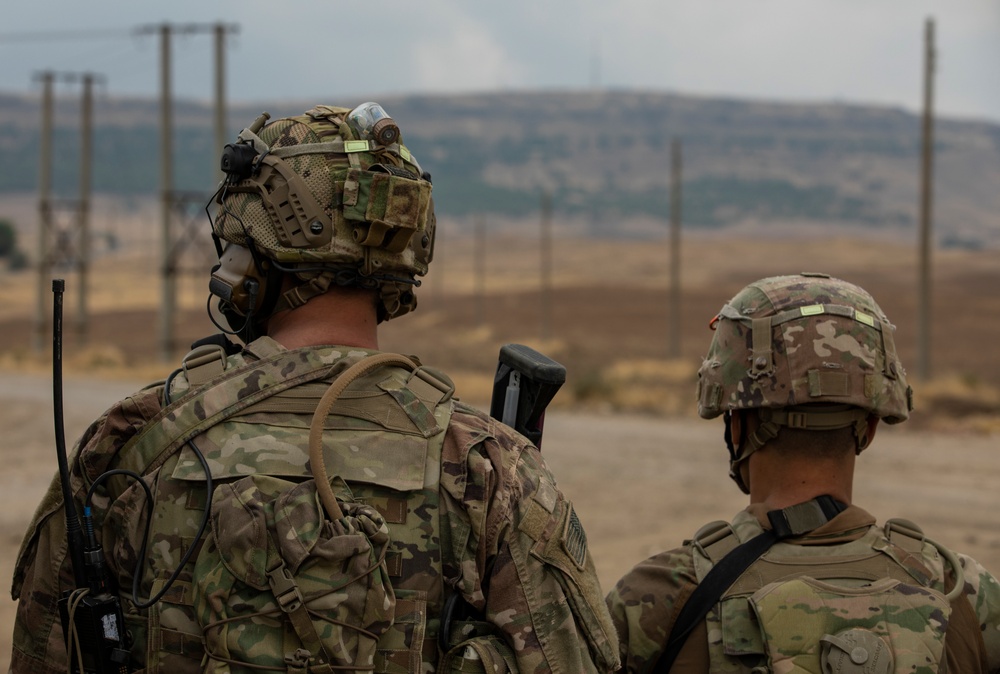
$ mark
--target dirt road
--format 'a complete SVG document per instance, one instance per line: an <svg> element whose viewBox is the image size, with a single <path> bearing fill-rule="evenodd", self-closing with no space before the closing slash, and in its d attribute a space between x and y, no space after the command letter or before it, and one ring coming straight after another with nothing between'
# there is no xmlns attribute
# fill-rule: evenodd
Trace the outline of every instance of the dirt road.
<svg viewBox="0 0 1000 674"><path fill-rule="evenodd" d="M548 416L543 451L563 490L574 501L585 526L603 584L607 590L632 564L693 534L705 521L728 518L745 505L745 498L726 476L726 453L721 441L721 422L555 413ZM1000 572L1000 436L963 436L908 433L902 428L881 428L873 448L861 456L854 500L881 518L903 516L915 521L940 542L969 553ZM0 556L0 577L6 588L23 531L54 470L51 382L46 376L0 372L0 461L5 468L0 475L0 534L5 545ZM88 381L70 377L65 384L67 436L71 441L111 403L138 387L134 382ZM6 671L14 604L5 597L0 599L0 671Z"/></svg>

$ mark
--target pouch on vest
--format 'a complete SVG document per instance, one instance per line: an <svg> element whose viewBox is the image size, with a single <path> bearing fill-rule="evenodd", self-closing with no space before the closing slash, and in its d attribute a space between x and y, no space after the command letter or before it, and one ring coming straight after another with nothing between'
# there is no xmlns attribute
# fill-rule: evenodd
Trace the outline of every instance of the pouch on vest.
<svg viewBox="0 0 1000 674"><path fill-rule="evenodd" d="M212 508L211 536L199 556L195 570L195 608L205 636L206 672L248 672L264 669L293 672L372 671L378 638L393 623L395 600L383 559L390 537L384 518L372 507L347 501L341 504L343 518L328 520L318 499L315 480L296 483L268 476L251 476L217 488Z"/></svg>
<svg viewBox="0 0 1000 674"><path fill-rule="evenodd" d="M787 674L937 674L942 660L945 633L951 609L948 600L938 591L887 578L861 587L845 587L822 582L807 576L766 585L750 597L750 604L757 618L765 646L770 671Z"/></svg>

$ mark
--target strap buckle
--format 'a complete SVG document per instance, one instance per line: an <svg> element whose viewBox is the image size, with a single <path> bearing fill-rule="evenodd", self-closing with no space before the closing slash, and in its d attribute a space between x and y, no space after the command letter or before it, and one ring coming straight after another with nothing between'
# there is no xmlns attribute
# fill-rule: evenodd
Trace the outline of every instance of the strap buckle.
<svg viewBox="0 0 1000 674"><path fill-rule="evenodd" d="M789 411L787 414L786 426L790 428L807 428L808 416L805 412L797 411Z"/></svg>
<svg viewBox="0 0 1000 674"><path fill-rule="evenodd" d="M284 657L284 661L286 665L286 671L291 674L295 674L308 672L312 658L311 653L306 649L300 648L291 653L286 653Z"/></svg>
<svg viewBox="0 0 1000 674"><path fill-rule="evenodd" d="M302 606L304 599L290 571L282 564L267 572L270 586L280 608L284 613L291 613L296 611Z"/></svg>
<svg viewBox="0 0 1000 674"><path fill-rule="evenodd" d="M221 374L226 370L227 362L227 356L224 346L212 343L199 345L187 354L182 361L182 368L189 385L193 387L206 383L213 378Z"/></svg>
<svg viewBox="0 0 1000 674"><path fill-rule="evenodd" d="M840 502L827 495L821 495L809 501L780 509L770 511L766 514L775 534L779 540L804 535L818 528L832 519L847 508L846 504Z"/></svg>

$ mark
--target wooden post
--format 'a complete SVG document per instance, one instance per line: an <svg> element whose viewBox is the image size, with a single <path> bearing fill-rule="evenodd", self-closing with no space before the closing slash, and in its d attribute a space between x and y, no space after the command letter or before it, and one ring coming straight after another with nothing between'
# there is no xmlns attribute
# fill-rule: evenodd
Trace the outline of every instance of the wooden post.
<svg viewBox="0 0 1000 674"><path fill-rule="evenodd" d="M680 357L681 325L681 251L682 187L682 148L680 140L674 139L672 143L672 160L670 200L670 307L668 312L669 322L669 357L675 359Z"/></svg>
<svg viewBox="0 0 1000 674"><path fill-rule="evenodd" d="M49 324L47 306L47 299L50 288L49 277L51 269L51 261L49 249L49 240L52 227L52 206L51 201L52 167L53 101L53 86L55 74L49 70L35 77L43 82L40 137L39 183L39 218L37 260L37 293L35 331L33 346L35 351L41 352L46 342L46 332Z"/></svg>
<svg viewBox="0 0 1000 674"><path fill-rule="evenodd" d="M926 381L931 377L931 298L932 286L931 277L932 229L933 155L933 79L936 55L934 44L934 20L928 17L925 26L924 98L922 126L922 143L920 221L918 327L918 371L921 378Z"/></svg>
<svg viewBox="0 0 1000 674"><path fill-rule="evenodd" d="M78 294L76 330L81 342L85 341L88 330L88 318L87 299L89 292L89 272L91 253L90 217L91 203L91 172L93 161L92 153L93 99L92 92L95 76L86 72L82 77L83 87L81 110L81 155L78 212L77 210L79 243L77 256L78 272Z"/></svg>
<svg viewBox="0 0 1000 674"><path fill-rule="evenodd" d="M224 177L220 167L220 159L226 140L225 60L225 38L227 31L231 29L221 22L214 25L215 69L215 94L214 127L215 152L212 158L212 174L219 181Z"/></svg>
<svg viewBox="0 0 1000 674"><path fill-rule="evenodd" d="M543 191L541 199L541 243L540 247L541 257L541 340L548 341L552 335L551 327L552 323L552 233L551 213L552 209L551 197L547 191Z"/></svg>
<svg viewBox="0 0 1000 674"><path fill-rule="evenodd" d="M486 217L483 213L476 217L475 234L474 269L475 287L475 318L477 326L482 326L485 322L486 266L487 262L486 243Z"/></svg>
<svg viewBox="0 0 1000 674"><path fill-rule="evenodd" d="M161 361L168 362L172 359L174 343L174 318L176 303L176 276L172 260L173 239L171 229L171 218L173 187L171 94L170 42L172 26L164 23L159 28L161 43L160 157L161 227L161 296L159 344Z"/></svg>

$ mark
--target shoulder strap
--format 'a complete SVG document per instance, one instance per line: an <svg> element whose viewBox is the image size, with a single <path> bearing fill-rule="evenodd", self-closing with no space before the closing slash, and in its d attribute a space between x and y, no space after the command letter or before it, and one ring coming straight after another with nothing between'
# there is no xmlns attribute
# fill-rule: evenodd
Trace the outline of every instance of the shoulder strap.
<svg viewBox="0 0 1000 674"><path fill-rule="evenodd" d="M189 392L162 410L119 451L120 467L144 474L158 467L177 449L189 440L245 408L295 386L328 377L339 363L331 363L329 358L311 348L303 348L274 354L248 366L230 369L203 386Z"/></svg>
<svg viewBox="0 0 1000 674"><path fill-rule="evenodd" d="M712 567L701 583L697 586L683 606L674 624L662 655L647 671L662 674L668 673L694 627L704 619L729 587L758 559L777 542L784 539L803 535L824 524L848 507L829 496L824 495L807 502L766 513L773 529L764 532L736 547Z"/></svg>

